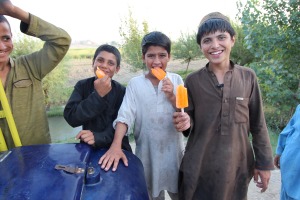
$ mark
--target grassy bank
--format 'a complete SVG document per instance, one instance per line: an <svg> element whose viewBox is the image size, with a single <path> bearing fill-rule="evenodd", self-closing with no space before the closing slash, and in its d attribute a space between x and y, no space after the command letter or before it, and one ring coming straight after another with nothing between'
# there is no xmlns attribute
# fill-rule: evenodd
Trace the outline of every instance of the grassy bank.
<svg viewBox="0 0 300 200"><path fill-rule="evenodd" d="M48 117L63 116L63 114L64 106L51 106L49 110L47 111L47 115Z"/></svg>

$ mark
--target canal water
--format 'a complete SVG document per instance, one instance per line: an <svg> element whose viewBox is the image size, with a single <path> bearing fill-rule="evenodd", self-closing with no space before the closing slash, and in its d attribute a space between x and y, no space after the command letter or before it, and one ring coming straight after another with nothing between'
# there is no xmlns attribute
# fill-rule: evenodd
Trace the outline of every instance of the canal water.
<svg viewBox="0 0 300 200"><path fill-rule="evenodd" d="M75 143L79 141L75 140L75 136L78 134L81 129L81 126L79 127L74 128L69 125L62 116L57 116L59 117L49 117L48 119L52 143Z"/></svg>
<svg viewBox="0 0 300 200"><path fill-rule="evenodd" d="M51 139L52 139L52 143L78 143L79 141L80 140L75 140L75 137L79 132L82 128L81 126L79 127L74 128L69 125L62 116L57 116L59 117L49 117L48 119L50 131ZM134 141L130 141L130 144L134 152L135 148L135 143Z"/></svg>

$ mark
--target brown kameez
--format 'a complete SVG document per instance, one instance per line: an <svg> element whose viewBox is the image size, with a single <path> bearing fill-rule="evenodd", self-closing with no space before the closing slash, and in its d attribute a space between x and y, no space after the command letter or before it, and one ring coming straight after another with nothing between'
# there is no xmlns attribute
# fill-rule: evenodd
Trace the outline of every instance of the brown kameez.
<svg viewBox="0 0 300 200"><path fill-rule="evenodd" d="M264 116L261 95L255 72L249 68L235 65L231 62L231 69L224 75L224 87L220 86L213 72L208 69L208 64L203 68L189 75L186 80L186 86L188 90L189 100L189 106L186 111L190 114L193 127L189 130L185 131L184 134L189 137L186 148L185 154L180 168L179 179L179 188L180 200L243 200L247 199L247 193L249 182L253 176L254 168L262 170L273 170L272 151ZM252 146L249 138L250 132L252 135Z"/></svg>

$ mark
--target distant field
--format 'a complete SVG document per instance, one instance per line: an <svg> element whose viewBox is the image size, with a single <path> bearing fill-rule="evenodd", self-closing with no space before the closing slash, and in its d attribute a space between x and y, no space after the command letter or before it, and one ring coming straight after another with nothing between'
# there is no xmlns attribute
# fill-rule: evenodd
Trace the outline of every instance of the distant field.
<svg viewBox="0 0 300 200"><path fill-rule="evenodd" d="M78 59L91 58L92 60L92 56L93 56L96 49L97 48L70 48L67 54L68 57L72 59Z"/></svg>
<svg viewBox="0 0 300 200"><path fill-rule="evenodd" d="M92 59L95 49L71 49L70 56L78 55L82 51L82 55L86 55L85 52L92 51L90 59L86 57L75 59L71 58L70 62L69 85L73 87L78 80L93 76ZM205 66L207 59L192 61L188 68L188 72L186 72L187 63L183 63L179 60L171 60L168 64L167 71L172 72L179 73L184 79L187 74L191 72L199 69ZM117 80L122 84L127 85L128 81L135 76L143 74L144 72L143 70L133 71L131 67L126 63L122 59L120 71L114 75L113 79Z"/></svg>

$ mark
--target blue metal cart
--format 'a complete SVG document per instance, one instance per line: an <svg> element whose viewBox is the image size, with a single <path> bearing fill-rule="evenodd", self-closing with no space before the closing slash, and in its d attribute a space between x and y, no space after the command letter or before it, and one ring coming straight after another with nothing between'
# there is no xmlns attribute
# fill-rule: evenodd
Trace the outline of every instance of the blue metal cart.
<svg viewBox="0 0 300 200"><path fill-rule="evenodd" d="M0 155L0 199L3 200L95 200L147 200L148 196L142 163L134 154L124 151L130 164L127 168L121 160L116 172L102 170L98 164L100 157L105 153L107 149L94 149L87 145L80 143L75 144L61 144L37 145L17 147L9 151L2 152Z"/></svg>

